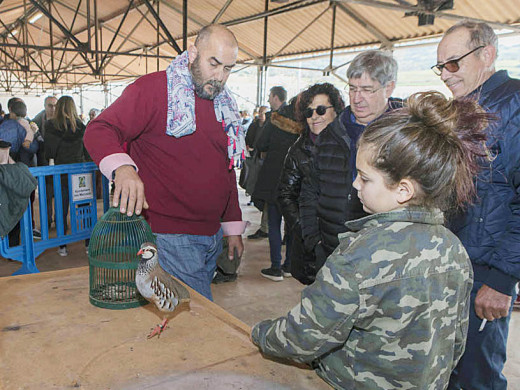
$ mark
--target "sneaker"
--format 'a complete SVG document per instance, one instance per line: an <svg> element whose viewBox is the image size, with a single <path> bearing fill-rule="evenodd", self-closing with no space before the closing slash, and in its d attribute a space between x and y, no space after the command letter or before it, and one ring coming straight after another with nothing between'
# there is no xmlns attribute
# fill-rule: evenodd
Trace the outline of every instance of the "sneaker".
<svg viewBox="0 0 520 390"><path fill-rule="evenodd" d="M258 229L255 233L247 236L248 239L254 239L267 238L268 236L268 234L264 232L260 229Z"/></svg>
<svg viewBox="0 0 520 390"><path fill-rule="evenodd" d="M57 252L58 252L59 255L63 257L68 256L68 251L66 247L60 247Z"/></svg>
<svg viewBox="0 0 520 390"><path fill-rule="evenodd" d="M40 230L36 229L33 229L33 237L37 239L41 239L42 238Z"/></svg>
<svg viewBox="0 0 520 390"><path fill-rule="evenodd" d="M285 267L285 266L286 265L282 266L282 272L283 276L288 278L292 277L292 275L290 271L290 268L289 267Z"/></svg>
<svg viewBox="0 0 520 390"><path fill-rule="evenodd" d="M216 271L215 275L212 281L213 284L219 284L227 282L232 282L236 280L237 279L237 275L236 273L232 274L226 274L218 270L219 271Z"/></svg>
<svg viewBox="0 0 520 390"><path fill-rule="evenodd" d="M514 301L513 306L513 310L517 311L520 310L520 297L516 297L518 298Z"/></svg>
<svg viewBox="0 0 520 390"><path fill-rule="evenodd" d="M276 281L283 281L283 276L282 271L283 270L270 267L271 268L262 269L261 271L261 275L271 280Z"/></svg>

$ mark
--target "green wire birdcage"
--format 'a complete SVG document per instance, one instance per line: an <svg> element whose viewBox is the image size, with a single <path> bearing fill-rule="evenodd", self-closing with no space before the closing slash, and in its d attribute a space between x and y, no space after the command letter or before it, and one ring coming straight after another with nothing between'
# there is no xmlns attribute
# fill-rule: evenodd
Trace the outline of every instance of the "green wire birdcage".
<svg viewBox="0 0 520 390"><path fill-rule="evenodd" d="M139 261L137 254L143 242L156 242L150 227L142 216L134 215L130 217L120 212L118 208L110 208L99 220L93 230L90 241L88 254L89 260L89 299L92 304L99 307L111 309L126 309L141 306L149 303L138 292L135 282L136 271Z"/></svg>

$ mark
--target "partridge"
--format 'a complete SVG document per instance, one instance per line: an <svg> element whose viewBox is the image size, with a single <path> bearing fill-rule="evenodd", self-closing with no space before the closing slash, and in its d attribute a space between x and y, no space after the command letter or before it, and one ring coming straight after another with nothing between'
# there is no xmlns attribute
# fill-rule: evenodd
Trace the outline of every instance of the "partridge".
<svg viewBox="0 0 520 390"><path fill-rule="evenodd" d="M146 242L142 244L137 256L141 256L136 274L136 286L141 295L149 301L155 304L158 309L164 314L162 323L156 326L148 336L149 339L156 335L159 337L169 320L169 316L173 313L178 305L185 302L189 302L190 298L188 290L176 279L165 271L158 262L158 251L156 245L150 242Z"/></svg>

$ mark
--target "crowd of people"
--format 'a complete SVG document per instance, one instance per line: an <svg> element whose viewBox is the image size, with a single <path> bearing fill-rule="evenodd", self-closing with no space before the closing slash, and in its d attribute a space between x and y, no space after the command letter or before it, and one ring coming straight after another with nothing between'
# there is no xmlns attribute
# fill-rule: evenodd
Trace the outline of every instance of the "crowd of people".
<svg viewBox="0 0 520 390"><path fill-rule="evenodd" d="M520 270L520 82L494 66L498 51L497 36L488 24L462 20L446 31L438 46L436 63L432 68L454 95L451 100L432 90L416 93L404 100L391 97L397 82L398 64L391 54L377 49L357 54L347 69L349 106L345 105L341 92L329 82L311 85L290 100L283 85L270 88L269 105L259 107L257 116L239 110L226 82L237 61L238 43L231 30L217 24L202 28L193 46L173 60L166 70L142 76L124 90L123 95L91 121L87 128L79 121L71 97L61 97L33 121L36 125L27 124L22 106L9 104L9 131L13 159L20 159L21 152L36 154L43 147L43 158L58 163L78 162L90 156L105 176L114 182L113 205L128 215L143 213L156 236L160 266L209 299L224 235L228 261L238 261L244 249L242 237L246 227L238 202L235 168L245 156L240 183L262 215L260 228L248 239L269 238L270 265L261 271L262 276L278 282L291 275L305 285L300 303L284 316L259 322L252 330L251 339L265 354L309 364L333 388L358 389L429 388L442 389L506 389L507 383L502 371L506 358L507 335ZM283 240L287 249L282 257Z"/></svg>
<svg viewBox="0 0 520 390"><path fill-rule="evenodd" d="M61 96L58 100L57 96L47 96L44 100L44 109L37 114L32 120L27 116L27 106L23 99L15 96L7 101L7 113L0 114L0 137L5 153L10 157L3 164L14 164L19 163L26 167L42 166L77 163L89 161L90 158L83 144L83 137L86 126L78 114L73 98L69 96ZM45 179L47 210L47 223L49 230L54 220L52 203L54 194L52 177L48 175ZM64 233L67 234L67 221L69 206L68 175L61 175L61 181ZM16 246L20 244L20 226L19 221L9 233L9 246ZM35 224L33 216L33 236L41 239L41 232ZM67 248L64 244L58 250L59 256L68 256ZM92 109L89 114L91 120L98 114L100 110ZM30 197L32 208L35 198L35 191L32 191ZM19 165L16 169L24 169Z"/></svg>
<svg viewBox="0 0 520 390"><path fill-rule="evenodd" d="M315 84L297 96L294 120L303 122L300 136L287 152L277 185L277 209L270 207L267 212L282 213L292 238L285 261L294 277L310 287L303 289L301 303L281 318L262 321L253 328L252 339L265 354L311 364L320 376L335 388L376 389L402 388L507 389L507 380L501 372L505 362L509 322L520 276L520 153L520 81L509 77L505 70L495 71L498 48L496 35L488 24L462 21L447 30L437 49L437 63L432 68L454 95L452 101L437 92L417 93L402 101L391 97L397 81L397 64L391 55L377 50L363 52L354 58L347 71L349 106L343 109L340 93L331 84ZM267 277L278 282L288 275L271 248L271 269L261 271ZM274 146L283 147L280 141L273 139ZM263 196L254 189L253 196Z"/></svg>

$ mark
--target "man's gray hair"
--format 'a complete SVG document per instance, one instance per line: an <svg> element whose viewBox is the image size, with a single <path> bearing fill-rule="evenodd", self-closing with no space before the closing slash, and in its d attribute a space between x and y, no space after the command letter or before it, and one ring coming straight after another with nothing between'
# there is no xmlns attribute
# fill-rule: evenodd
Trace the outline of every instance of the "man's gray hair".
<svg viewBox="0 0 520 390"><path fill-rule="evenodd" d="M445 32L444 36L448 35L452 33L461 28L464 28L468 30L470 35L470 39L468 43L468 48L471 49L481 46L486 46L490 45L494 47L496 52L496 56L498 56L498 39L492 27L487 24L483 22L476 22L469 20L465 19L465 20L460 21L451 27Z"/></svg>
<svg viewBox="0 0 520 390"><path fill-rule="evenodd" d="M397 74L398 66L397 62L393 57L391 53L378 50L370 50L361 53L354 58L347 71L347 79L353 79L360 78L366 72L372 80L377 80L382 86L386 86L390 82L397 80Z"/></svg>

